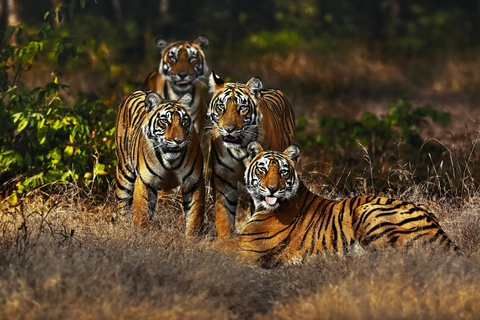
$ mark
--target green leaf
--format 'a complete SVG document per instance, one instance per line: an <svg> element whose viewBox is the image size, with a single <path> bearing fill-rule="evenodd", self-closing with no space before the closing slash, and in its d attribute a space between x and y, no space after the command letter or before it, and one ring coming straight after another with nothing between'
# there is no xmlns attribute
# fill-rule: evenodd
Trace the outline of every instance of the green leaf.
<svg viewBox="0 0 480 320"><path fill-rule="evenodd" d="M38 122L37 125L37 129L39 129L39 130L43 128L45 124L45 118L41 118Z"/></svg>
<svg viewBox="0 0 480 320"><path fill-rule="evenodd" d="M29 120L28 118L23 118L20 122L18 126L17 127L17 132L21 132L22 131L27 127Z"/></svg>
<svg viewBox="0 0 480 320"><path fill-rule="evenodd" d="M73 155L74 151L74 150L73 146L67 146L64 151L64 155L67 157L69 157Z"/></svg>

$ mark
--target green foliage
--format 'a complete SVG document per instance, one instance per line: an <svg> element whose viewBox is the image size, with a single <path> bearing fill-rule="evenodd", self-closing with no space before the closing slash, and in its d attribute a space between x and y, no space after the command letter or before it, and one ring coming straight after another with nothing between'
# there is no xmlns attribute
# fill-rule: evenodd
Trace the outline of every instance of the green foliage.
<svg viewBox="0 0 480 320"><path fill-rule="evenodd" d="M401 145L417 154L424 142L420 135L423 124L429 119L444 126L450 122L450 114L437 111L429 105L414 109L412 101L404 100L397 100L385 116L378 117L368 112L363 113L359 120L346 120L330 117L321 117L318 121L318 133L312 135L306 133L307 122L305 117L300 118L297 130L300 143L307 147L315 146L332 148L335 152L342 151L342 153L358 149L359 144L363 145L373 157L386 158L395 152L396 146Z"/></svg>
<svg viewBox="0 0 480 320"><path fill-rule="evenodd" d="M113 156L114 146L112 139L114 124L115 112L95 96L82 95L69 107L61 94L69 87L58 82L58 77L54 75L53 80L40 87L29 89L24 86L21 81L22 72L27 73L41 55L54 55L60 69L71 59L78 58L78 47L69 36L59 37L55 34L56 19L60 20L66 7L60 6L46 14L44 23L38 31L28 34L22 28L12 29L4 37L0 54L3 62L0 66L0 133L0 181L4 187L13 188L12 201L16 202L16 196L33 188L55 181L73 181L90 186L97 180L100 185L105 183L107 175L115 165ZM17 41L25 44L10 44L15 30ZM14 186L4 183L16 177ZM55 46L47 45L52 42L56 42Z"/></svg>

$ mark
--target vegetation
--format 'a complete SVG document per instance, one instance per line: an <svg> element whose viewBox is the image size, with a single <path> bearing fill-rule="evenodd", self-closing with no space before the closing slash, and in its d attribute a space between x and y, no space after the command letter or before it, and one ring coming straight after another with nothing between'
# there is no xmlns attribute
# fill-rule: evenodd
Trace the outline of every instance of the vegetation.
<svg viewBox="0 0 480 320"><path fill-rule="evenodd" d="M184 234L184 219L178 212L182 202L171 201L172 205L160 208L148 232L133 229L131 217L123 217L114 224L109 221L115 206L111 198L96 204L75 185L61 186L55 194L45 194L39 188L19 206L4 210L0 218L0 314L6 319L80 318L93 319L196 319L200 318L217 319L319 319L408 319L413 317L420 319L470 319L479 313L478 303L480 219L477 195L460 208L454 208L448 198L437 199L435 203L429 201L428 194L418 183L402 199L433 205L444 229L465 252L465 256L434 255L428 252L355 252L342 256L337 255L317 256L303 264L265 270L244 262L241 258L224 251L221 241L213 242L208 238L187 239ZM346 197L337 190L336 198ZM329 197L333 194L320 193Z"/></svg>
<svg viewBox="0 0 480 320"><path fill-rule="evenodd" d="M94 180L102 182L98 177L107 175L114 168L113 151L114 147L110 138L113 133L115 112L107 107L100 99L90 96L79 94L72 106L65 105L61 92L68 87L58 81L58 70L53 72L54 79L41 87L27 88L22 82L22 74L27 72L37 61L41 55L55 57L58 68L64 67L68 60L78 56L78 49L68 36L59 36L56 32L57 21L62 19L64 7L59 7L54 11L50 11L45 14L43 23L39 30L29 34L21 27L9 28L5 35L1 52L2 59L1 82L0 118L3 124L0 130L0 176L4 182L13 177L15 191L9 199L14 204L17 200L17 195L55 181L80 181L85 185L90 187ZM14 36L15 41L26 45L11 45ZM57 44L52 46L52 40Z"/></svg>
<svg viewBox="0 0 480 320"><path fill-rule="evenodd" d="M140 87L145 75L157 65L153 38L160 35L168 40L193 39L201 32L209 37L211 44L207 53L209 65L227 78L244 81L253 75L261 75L267 86L277 86L287 93L299 119L299 143L310 150L336 155L324 160L339 164L346 160L353 165L361 142L377 169L387 163L397 163L400 154L413 155L401 160L415 165L415 171L423 181L429 173L424 170L430 162L439 164L450 150L434 143L424 144L424 127L430 125L429 119L447 126L450 114L436 111L434 106L418 107L408 98L387 107L390 101L433 87L470 94L477 91L479 79L470 71L446 70L446 83L432 82L433 73L418 66L425 65L434 69L452 59L473 63L480 62L474 54L480 43L477 30L479 12L475 2L468 1L458 5L440 2L384 1L361 4L348 0L336 2L271 0L254 5L248 2L182 1L145 1L142 6L156 10L144 10L126 1L103 2L68 0L52 4L47 1L38 1L33 5L24 1L3 8L1 16L15 15L21 24L8 27L8 19L4 20L1 52L0 115L3 125L0 129L0 173L1 193L15 203L18 196L34 188L57 181L74 182L94 189L99 193L105 192L114 178L115 157L112 139L116 107L125 96ZM350 102L354 99L370 99L384 102L384 115L370 112L352 114L351 118L339 117L318 104L342 103L342 109L351 113ZM318 118L319 126L309 127L306 119ZM312 115L307 105L316 106L317 113ZM458 155L466 157L471 150L466 148ZM476 160L477 154L474 149L469 160ZM385 180L384 172L379 170L378 177Z"/></svg>
<svg viewBox="0 0 480 320"><path fill-rule="evenodd" d="M473 318L479 313L478 302L480 223L479 201L478 104L480 55L480 11L477 1L352 1L279 0L249 1L182 0L104 1L78 0L48 1L1 1L0 12L0 223L0 315L7 319L80 318L94 319L183 318L240 319L324 319ZM117 106L126 95L140 88L145 76L158 65L158 53L153 42L155 38L192 40L203 33L211 41L206 55L210 68L226 79L245 82L254 74L261 77L266 87L277 87L285 92L297 115L297 142L303 151L298 165L310 190L334 200L369 193L425 204L434 211L445 231L462 250L463 256L432 255L428 252L363 252L315 257L305 263L268 270L260 269L225 251L221 241L212 241L212 235L201 239L186 239L178 200L175 194L158 209L148 232L132 229L130 216L111 219L116 213L111 186L115 176L113 132ZM239 229L249 216L241 211L237 219ZM207 211L213 211L212 198L207 198Z"/></svg>

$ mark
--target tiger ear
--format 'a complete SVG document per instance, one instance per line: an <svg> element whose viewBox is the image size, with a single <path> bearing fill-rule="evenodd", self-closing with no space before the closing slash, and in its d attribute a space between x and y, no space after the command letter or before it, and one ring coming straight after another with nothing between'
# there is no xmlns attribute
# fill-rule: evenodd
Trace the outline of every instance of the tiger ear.
<svg viewBox="0 0 480 320"><path fill-rule="evenodd" d="M219 76L215 74L213 70L212 70L209 81L210 89L211 92L215 92L224 88L225 84L225 83Z"/></svg>
<svg viewBox="0 0 480 320"><path fill-rule="evenodd" d="M158 107L162 100L160 96L155 92L151 92L147 94L145 98L145 107L147 111L147 112L151 112L153 110Z"/></svg>
<svg viewBox="0 0 480 320"><path fill-rule="evenodd" d="M185 93L178 101L179 102L186 107L190 107L193 99L191 93L187 93L189 92Z"/></svg>
<svg viewBox="0 0 480 320"><path fill-rule="evenodd" d="M263 149L259 142L253 141L254 142L250 142L247 147L248 158L250 162L261 152L263 151Z"/></svg>
<svg viewBox="0 0 480 320"><path fill-rule="evenodd" d="M285 155L294 162L296 162L300 154L300 148L297 146L299 145L292 145L288 147L284 152Z"/></svg>
<svg viewBox="0 0 480 320"><path fill-rule="evenodd" d="M249 89L250 93L255 97L258 97L261 89L263 88L263 84L260 78L258 77L252 77L246 84L246 85Z"/></svg>
<svg viewBox="0 0 480 320"><path fill-rule="evenodd" d="M157 38L156 41L156 45L159 50L162 51L166 48L168 44L167 41L163 40L164 39Z"/></svg>
<svg viewBox="0 0 480 320"><path fill-rule="evenodd" d="M207 37L205 36L199 36L194 40L194 44L196 44L204 51L206 50L208 45L209 45L209 41Z"/></svg>

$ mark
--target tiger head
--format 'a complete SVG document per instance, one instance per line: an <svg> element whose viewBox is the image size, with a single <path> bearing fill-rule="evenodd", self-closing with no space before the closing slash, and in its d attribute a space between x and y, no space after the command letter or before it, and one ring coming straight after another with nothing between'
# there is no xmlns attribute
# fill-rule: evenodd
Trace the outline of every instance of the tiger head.
<svg viewBox="0 0 480 320"><path fill-rule="evenodd" d="M179 41L169 44L164 39L157 39L156 44L162 54L162 56L159 67L159 71L165 80L171 83L174 91L181 94L192 90L193 84L206 75L208 70L205 58L205 51L209 43L208 38L201 36L191 43L186 41Z"/></svg>
<svg viewBox="0 0 480 320"><path fill-rule="evenodd" d="M178 101L162 100L160 96L154 92L149 92L145 99L145 107L147 114L142 127L143 133L147 140L151 142L155 151L159 151L163 154L165 159L169 161L174 161L180 157L186 150L188 145L189 135L193 129L191 119L186 108L191 101L192 97L190 93L183 95Z"/></svg>
<svg viewBox="0 0 480 320"><path fill-rule="evenodd" d="M214 134L220 135L227 147L236 148L245 147L251 141L256 140L254 128L260 123L262 116L257 107L257 100L263 87L261 79L257 77L252 77L246 84L236 83L226 83L212 71L210 79L210 87L213 94L207 113L211 121L213 126L216 130Z"/></svg>
<svg viewBox="0 0 480 320"><path fill-rule="evenodd" d="M264 151L259 142L251 142L247 148L250 162L246 169L244 178L245 180L245 187L254 200L256 208L263 207L263 210L276 210L282 202L291 200L295 195L300 183L298 175L295 169L295 164L301 151L297 145L290 145L284 152L270 151Z"/></svg>

